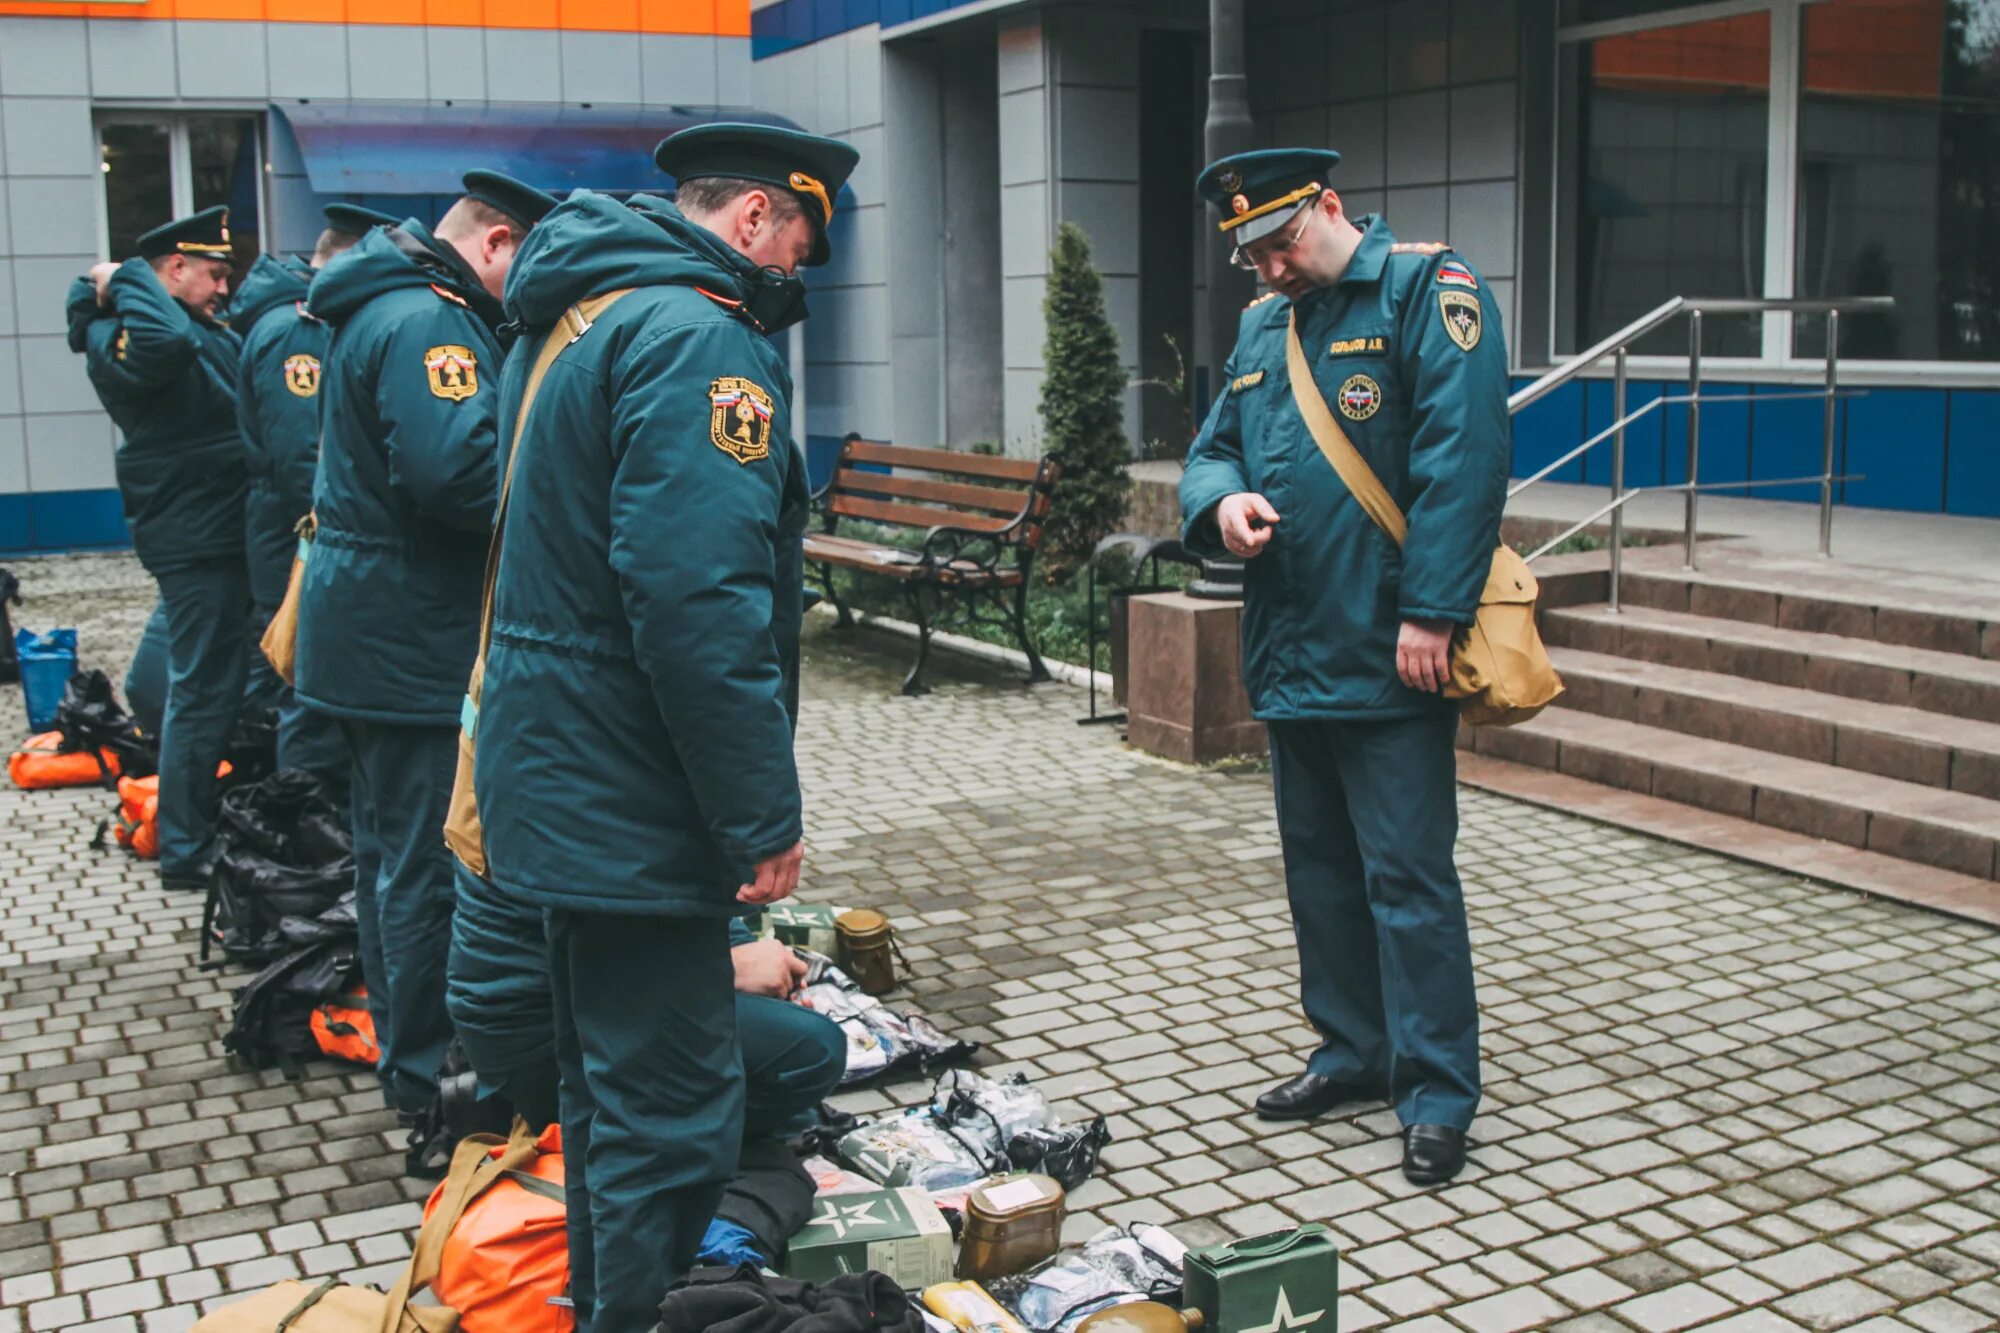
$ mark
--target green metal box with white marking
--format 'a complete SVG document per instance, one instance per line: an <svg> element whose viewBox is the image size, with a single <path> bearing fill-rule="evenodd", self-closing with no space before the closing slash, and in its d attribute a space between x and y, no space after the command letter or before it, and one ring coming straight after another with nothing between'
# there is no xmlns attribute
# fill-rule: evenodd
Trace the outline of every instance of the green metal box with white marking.
<svg viewBox="0 0 2000 1333"><path fill-rule="evenodd" d="M846 1274L872 1270L886 1274L906 1290L916 1292L935 1283L951 1280L954 1266L953 1241L948 1223L926 1193L917 1188L860 1191L815 1198L811 1218L790 1242L784 1270L787 1277L818 1283Z"/></svg>
<svg viewBox="0 0 2000 1333"><path fill-rule="evenodd" d="M1278 1333L1309 1329L1316 1333L1337 1333L1338 1249L1324 1225L1309 1223L1284 1232L1190 1250L1184 1262L1184 1305L1202 1310L1206 1333Z"/></svg>
<svg viewBox="0 0 2000 1333"><path fill-rule="evenodd" d="M842 909L834 906L798 903L784 903L772 907L766 912L765 923L772 937L788 946L807 949L830 958L836 957L838 934L836 920Z"/></svg>

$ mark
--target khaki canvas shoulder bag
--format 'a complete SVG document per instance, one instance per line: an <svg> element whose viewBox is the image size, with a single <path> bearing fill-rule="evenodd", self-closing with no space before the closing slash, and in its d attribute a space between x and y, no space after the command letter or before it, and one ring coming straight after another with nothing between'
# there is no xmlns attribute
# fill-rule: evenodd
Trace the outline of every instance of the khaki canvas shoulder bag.
<svg viewBox="0 0 2000 1333"><path fill-rule="evenodd" d="M304 568L316 535L316 516L309 512L295 527L299 541L283 598L260 639L260 647L276 674L288 685L295 685L299 605Z"/></svg>
<svg viewBox="0 0 2000 1333"><path fill-rule="evenodd" d="M473 873L486 876L487 864L474 786L477 718L482 695L485 664L492 632L493 604L512 477L525 424L546 375L560 355L588 332L595 320L632 289L627 287L598 295L569 308L545 338L530 369L516 417L506 470L503 476L485 570L478 649L461 713L461 729L453 788L448 807L444 836L449 849Z"/></svg>
<svg viewBox="0 0 2000 1333"><path fill-rule="evenodd" d="M1538 584L1520 554L1503 542L1496 548L1473 624L1454 635L1444 695L1461 701L1461 720L1472 726L1508 726L1533 718L1562 692L1563 686L1543 643L1535 620ZM1287 365L1294 400L1320 450L1371 519L1401 548L1407 536L1407 519L1337 421L1313 377L1298 336L1295 314L1287 325Z"/></svg>

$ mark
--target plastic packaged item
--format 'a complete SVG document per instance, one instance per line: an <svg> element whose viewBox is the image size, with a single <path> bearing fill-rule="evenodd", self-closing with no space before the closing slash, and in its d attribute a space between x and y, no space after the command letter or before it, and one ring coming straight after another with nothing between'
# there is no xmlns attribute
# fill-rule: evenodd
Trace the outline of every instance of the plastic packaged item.
<svg viewBox="0 0 2000 1333"><path fill-rule="evenodd" d="M926 1107L898 1116L863 1123L841 1138L838 1150L841 1159L884 1186L911 1186L928 1191L949 1189L974 1183L992 1174L995 1163L980 1157L933 1119Z"/></svg>
<svg viewBox="0 0 2000 1333"><path fill-rule="evenodd" d="M949 1070L939 1078L932 1100L940 1121L951 1129L953 1136L994 1158L999 1166L1048 1174L1067 1189L1075 1189L1091 1176L1110 1133L1101 1117L1084 1125L1064 1127L1044 1095L1019 1074L998 1082L966 1070Z"/></svg>
<svg viewBox="0 0 2000 1333"><path fill-rule="evenodd" d="M66 687L77 666L78 637L75 628L59 628L42 635L23 629L16 631L15 639L17 660L30 733L41 733L55 728L57 711L63 699Z"/></svg>
<svg viewBox="0 0 2000 1333"><path fill-rule="evenodd" d="M855 909L842 914L836 920L839 963L865 993L878 996L894 989L898 983L892 951L892 930L888 919L880 913L867 909Z"/></svg>
<svg viewBox="0 0 2000 1333"><path fill-rule="evenodd" d="M927 1073L943 1064L970 1057L979 1046L946 1035L927 1019L913 1013L898 1014L866 992L828 958L802 949L810 968L805 985L795 994L794 1001L840 1024L848 1043L848 1058L842 1081L844 1087L913 1065Z"/></svg>
<svg viewBox="0 0 2000 1333"><path fill-rule="evenodd" d="M1020 1323L984 1290L977 1282L960 1281L936 1284L924 1290L923 1304L962 1333L1027 1333Z"/></svg>
<svg viewBox="0 0 2000 1333"><path fill-rule="evenodd" d="M1054 1255L1060 1247L1061 1232L1066 1212L1066 1195L1061 1185L1043 1174L1007 1176L975 1186L967 1197L957 1272L962 1279L985 1279L1021 1272Z"/></svg>
<svg viewBox="0 0 2000 1333"><path fill-rule="evenodd" d="M1151 1300L1177 1301L1182 1285L1180 1266L1187 1248L1166 1229L1146 1223L1125 1227L1106 1228L1076 1248L1025 1274L988 1282L993 1294L1021 1317L1034 1333L1067 1333L1095 1312L1114 1305Z"/></svg>

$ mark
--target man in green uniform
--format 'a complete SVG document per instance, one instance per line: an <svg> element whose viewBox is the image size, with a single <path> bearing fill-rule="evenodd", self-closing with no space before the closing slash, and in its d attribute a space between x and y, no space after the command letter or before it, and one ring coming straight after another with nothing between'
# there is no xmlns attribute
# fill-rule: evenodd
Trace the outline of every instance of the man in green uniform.
<svg viewBox="0 0 2000 1333"><path fill-rule="evenodd" d="M71 285L67 303L69 346L86 357L87 374L123 438L114 467L138 559L159 584L167 640L168 676L160 733L160 875L167 889L203 889L210 868L219 795L216 775L245 686L250 595L244 549L245 466L236 424L234 394L240 339L217 319L232 276L227 208L216 206L141 235L138 256L119 264L101 264Z"/></svg>
<svg viewBox="0 0 2000 1333"><path fill-rule="evenodd" d="M319 527L301 581L296 692L300 703L338 718L350 752L362 966L381 1055L378 1068L387 1102L412 1122L429 1105L450 1032L444 1001L444 972L453 898L452 869L441 835L453 774L460 701L476 646L484 562L496 493L495 384L501 356L499 294L521 240L555 200L496 173L474 172L433 233L414 219L375 230L326 266L312 283L307 310L334 328L320 380L322 438L313 501Z"/></svg>
<svg viewBox="0 0 2000 1333"><path fill-rule="evenodd" d="M532 234L508 285L508 313L527 331L509 365L502 421L510 433L531 359L560 320L573 335L542 384L514 451L477 736L476 788L490 876L503 894L545 909L568 1179L572 1289L582 1333L649 1331L666 1287L688 1268L737 1160L745 1114L728 920L793 892L802 858L802 818L785 671L799 634L807 486L792 435L789 374L773 336L805 316L799 266L825 262L834 200L858 155L836 140L760 126L716 124L683 131L660 146L658 164L678 180L678 203L575 194ZM583 328L567 313L587 297L634 288Z"/></svg>
<svg viewBox="0 0 2000 1333"><path fill-rule="evenodd" d="M1338 153L1281 148L1234 155L1204 169L1197 189L1219 209L1239 266L1254 268L1273 291L1245 311L1219 396L1191 450L1180 491L1189 548L1246 559L1243 671L1256 716L1269 724L1277 812L1300 956L1304 1008L1322 1040L1303 1073L1258 1098L1257 1112L1269 1119L1311 1118L1345 1101L1389 1097L1404 1126L1403 1169L1413 1182L1437 1184L1463 1169L1466 1133L1479 1101L1478 1020L1465 909L1456 869L1455 706L1441 696L1454 631L1472 622L1497 539L1510 451L1506 359L1497 308L1483 279L1443 244L1398 244L1380 218L1349 219L1327 182ZM1408 520L1401 549L1355 500L1305 424L1286 365L1293 327L1304 364L1339 426Z"/></svg>
<svg viewBox="0 0 2000 1333"><path fill-rule="evenodd" d="M397 219L349 204L333 204L324 210L327 223L309 260L289 256L261 255L243 281L230 310L230 326L244 339L237 386L238 421L250 473L246 534L253 607L252 636L258 639L283 600L298 543L297 526L311 508L320 434L320 380L331 330L306 310L306 297L315 273L377 225L394 225ZM278 764L314 773L336 797L344 799L349 779L349 759L336 721L299 705L293 690L278 679L253 642L251 676L264 678L260 692L278 708Z"/></svg>

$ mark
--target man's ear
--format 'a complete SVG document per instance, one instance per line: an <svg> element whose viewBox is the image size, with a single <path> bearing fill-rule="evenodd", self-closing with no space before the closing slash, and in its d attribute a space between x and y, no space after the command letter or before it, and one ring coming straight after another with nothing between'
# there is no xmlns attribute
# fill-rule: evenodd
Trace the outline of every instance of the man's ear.
<svg viewBox="0 0 2000 1333"><path fill-rule="evenodd" d="M489 262L495 260L514 243L514 232L506 225L496 225L489 228L484 239L484 253Z"/></svg>

